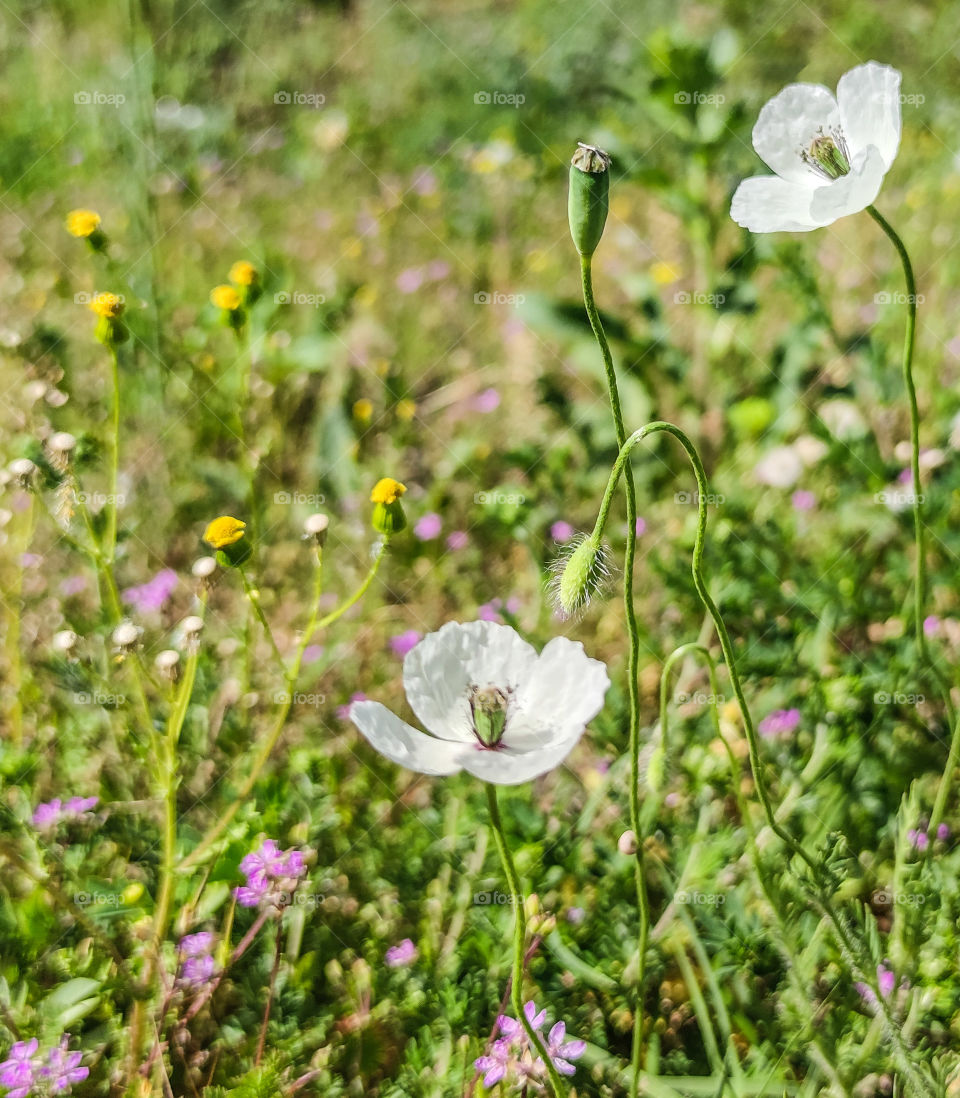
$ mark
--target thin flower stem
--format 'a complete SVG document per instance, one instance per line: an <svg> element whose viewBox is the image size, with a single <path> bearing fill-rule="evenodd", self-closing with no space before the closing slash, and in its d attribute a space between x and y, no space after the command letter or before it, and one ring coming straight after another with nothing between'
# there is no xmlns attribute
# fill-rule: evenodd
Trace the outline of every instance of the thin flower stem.
<svg viewBox="0 0 960 1098"><path fill-rule="evenodd" d="M797 995L797 1002L809 1006L809 997L800 975L800 961L789 940L786 929L787 918L780 910L773 891L769 886L762 868L753 825L740 783L739 763L721 727L719 712L719 689L717 665L713 655L705 645L690 641L676 648L665 661L661 674L660 687L660 734L665 758L669 758L669 676L675 664L685 657L696 654L702 657L707 666L711 696L709 704L714 734L724 747L730 768L731 787L746 834L748 852L758 884L771 909L779 947L786 962L786 970ZM823 1066L835 1087L847 1098L849 1093L830 1057L814 1012L810 1010L806 1019L810 1035L820 1054Z"/></svg>
<svg viewBox="0 0 960 1098"><path fill-rule="evenodd" d="M631 1058L632 1070L630 1098L637 1098L642 1056L643 1024L643 998L646 952L649 939L650 907L646 885L645 854L640 822L639 771L640 737L639 660L640 640L633 593L637 514L635 483L633 473L628 464L625 479L627 526L623 588L623 597L629 644L628 659L629 747L631 763L631 783L629 803L631 827L637 837L637 850L635 862L635 884L638 912L638 971ZM592 279L592 256L581 255L581 281L585 308L603 359L618 448L623 447L626 437L615 367L594 297Z"/></svg>
<svg viewBox="0 0 960 1098"><path fill-rule="evenodd" d="M494 784L486 782L486 793L491 827L511 896L515 914L514 927L514 949L511 986L511 1000L514 1011L546 1068L553 1098L563 1098L565 1088L541 1038L524 1011L523 992L524 950L526 934L526 922L523 893L506 839Z"/></svg>
<svg viewBox="0 0 960 1098"><path fill-rule="evenodd" d="M106 505L106 527L101 548L106 568L112 568L116 553L118 525L118 490L120 439L120 394L119 371L119 353L116 345L110 345L112 391L108 494Z"/></svg>
<svg viewBox="0 0 960 1098"><path fill-rule="evenodd" d="M249 603L262 627L281 670L285 669L286 665L260 603L259 596L259 591L252 586L242 566L238 566L237 570L240 576L243 587Z"/></svg>
<svg viewBox="0 0 960 1098"><path fill-rule="evenodd" d="M954 708L950 695L950 686L931 659L923 626L925 615L926 585L926 556L922 490L919 459L920 451L920 417L913 371L917 305L916 283L911 260L902 239L878 210L872 205L865 209L890 240L897 252L903 268L906 288L907 319L904 338L902 361L903 376L910 412L912 501L916 555L914 594L914 628L919 657L923 665L931 667L944 693L950 724L955 722Z"/></svg>
<svg viewBox="0 0 960 1098"><path fill-rule="evenodd" d="M165 734L160 743L160 793L164 811L164 821L160 881L154 913L151 939L144 971L143 986L148 996L161 963L161 950L167 934L175 888L177 829L177 791L179 783L177 748L193 691L199 657L199 642L194 642L168 718ZM135 1004L131 1027L130 1063L134 1070L139 1067L140 1052L146 1003L146 999L138 999ZM203 596L200 607L201 617L207 605Z"/></svg>
<svg viewBox="0 0 960 1098"><path fill-rule="evenodd" d="M271 730L261 746L248 776L230 803L192 851L179 863L178 870L182 872L197 863L221 835L251 792L283 731L293 702L293 692L306 648L316 631L334 622L363 596L375 578L387 549L387 538L381 544L369 572L355 593L339 607L323 618L319 620L319 601L322 590L322 553L318 548L314 579L313 605L311 617L302 635L290 667L284 676L287 689Z"/></svg>
<svg viewBox="0 0 960 1098"><path fill-rule="evenodd" d="M778 823L766 784L757 733L749 709L736 665L732 643L724 621L706 586L703 569L709 486L701 459L689 437L676 425L662 421L654 421L634 432L625 442L611 472L594 532L597 538L601 537L617 484L633 448L651 434L662 432L670 434L681 443L693 467L698 487L698 523L692 559L692 573L695 587L703 605L713 620L745 730L754 784L769 827L791 851L806 864L816 882L820 875L820 865L794 836ZM858 952L846 926L835 910L827 888L822 888L813 897L815 906L830 924L844 958L857 980L865 983L875 991L897 1062L918 1095L931 1093L911 1061L911 1051L904 1044L901 1028L879 987L875 973L868 973L856 958Z"/></svg>

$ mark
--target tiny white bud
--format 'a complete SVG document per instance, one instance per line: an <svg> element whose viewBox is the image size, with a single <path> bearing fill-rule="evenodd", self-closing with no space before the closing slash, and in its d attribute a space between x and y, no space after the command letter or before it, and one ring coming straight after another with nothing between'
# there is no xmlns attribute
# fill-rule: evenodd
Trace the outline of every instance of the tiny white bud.
<svg viewBox="0 0 960 1098"><path fill-rule="evenodd" d="M198 579L207 579L215 572L218 566L215 558L211 556L199 557L193 564L192 569L192 575Z"/></svg>
<svg viewBox="0 0 960 1098"><path fill-rule="evenodd" d="M326 514L320 513L316 513L309 516L304 523L304 531L306 536L315 538L321 545L325 538L329 523L329 518Z"/></svg>
<svg viewBox="0 0 960 1098"><path fill-rule="evenodd" d="M196 615L192 615L185 618L181 623L181 630L185 636L193 636L200 633L204 627L204 623L202 618Z"/></svg>
<svg viewBox="0 0 960 1098"><path fill-rule="evenodd" d="M52 639L52 646L57 650L66 653L71 651L76 645L78 641L78 636L73 630L67 629L56 632Z"/></svg>
<svg viewBox="0 0 960 1098"><path fill-rule="evenodd" d="M168 649L160 652L155 659L155 665L159 672L163 674L169 674L175 669L180 659L179 653L172 649Z"/></svg>
<svg viewBox="0 0 960 1098"><path fill-rule="evenodd" d="M138 642L142 633L142 629L130 621L126 621L119 624L114 630L112 636L113 643L116 647L126 649L134 647Z"/></svg>
<svg viewBox="0 0 960 1098"><path fill-rule="evenodd" d="M33 461L28 458L20 458L11 462L8 467L10 473L22 483L26 483L36 470L36 466Z"/></svg>
<svg viewBox="0 0 960 1098"><path fill-rule="evenodd" d="M639 846L636 834L632 829L629 829L622 833L618 840L618 849L622 855L631 856L636 855Z"/></svg>
<svg viewBox="0 0 960 1098"><path fill-rule="evenodd" d="M74 449L77 443L75 436L67 432L57 432L48 439L48 444L51 450L57 453L68 453Z"/></svg>

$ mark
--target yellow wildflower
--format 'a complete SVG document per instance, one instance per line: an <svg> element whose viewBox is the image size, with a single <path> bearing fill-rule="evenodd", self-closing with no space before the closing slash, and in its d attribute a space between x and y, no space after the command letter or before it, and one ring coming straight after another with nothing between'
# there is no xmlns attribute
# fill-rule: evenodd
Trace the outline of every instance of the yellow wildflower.
<svg viewBox="0 0 960 1098"><path fill-rule="evenodd" d="M83 239L91 237L99 228L101 224L101 217L95 211L84 209L78 209L70 212L67 217L66 222L67 231L76 238Z"/></svg>
<svg viewBox="0 0 960 1098"><path fill-rule="evenodd" d="M97 292L87 305L97 316L114 319L122 315L125 307L125 301L122 296L109 292Z"/></svg>
<svg viewBox="0 0 960 1098"><path fill-rule="evenodd" d="M203 540L216 549L222 549L237 542L243 537L246 524L242 521L230 516L220 516L209 523L203 535Z"/></svg>
<svg viewBox="0 0 960 1098"><path fill-rule="evenodd" d="M392 478L387 477L379 480L372 490L370 500L375 503L392 504L407 491L406 486Z"/></svg>
<svg viewBox="0 0 960 1098"><path fill-rule="evenodd" d="M210 297L211 302L217 307L230 312L234 311L240 308L241 304L241 299L237 290L231 285L224 284L216 286L211 292Z"/></svg>
<svg viewBox="0 0 960 1098"><path fill-rule="evenodd" d="M246 260L241 260L234 263L231 267L229 273L229 281L240 286L250 286L258 279L259 274L255 266Z"/></svg>

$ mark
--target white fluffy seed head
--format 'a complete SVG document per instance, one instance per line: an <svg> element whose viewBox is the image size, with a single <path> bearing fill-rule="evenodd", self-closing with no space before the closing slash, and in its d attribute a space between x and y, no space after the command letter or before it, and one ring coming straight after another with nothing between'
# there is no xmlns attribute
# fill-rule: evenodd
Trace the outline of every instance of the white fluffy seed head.
<svg viewBox="0 0 960 1098"><path fill-rule="evenodd" d="M76 645L79 639L77 634L73 630L67 629L56 632L52 639L52 646L58 651L66 653L71 651Z"/></svg>
<svg viewBox="0 0 960 1098"><path fill-rule="evenodd" d="M112 638L114 645L119 648L126 649L134 647L138 642L142 633L142 629L130 621L126 621L119 624L113 631Z"/></svg>
<svg viewBox="0 0 960 1098"><path fill-rule="evenodd" d="M21 481L25 481L29 479L36 470L36 466L34 462L28 458L20 458L11 462L8 467L10 473Z"/></svg>
<svg viewBox="0 0 960 1098"><path fill-rule="evenodd" d="M323 513L315 513L307 517L304 523L304 531L306 536L315 538L319 541L324 540L329 524L329 517Z"/></svg>
<svg viewBox="0 0 960 1098"><path fill-rule="evenodd" d="M192 637L198 635L204 627L204 623L202 618L195 615L191 615L181 621L181 629L185 637Z"/></svg>
<svg viewBox="0 0 960 1098"><path fill-rule="evenodd" d="M67 432L57 432L49 438L48 443L50 449L56 453L66 454L72 451L75 447L77 443L75 436Z"/></svg>
<svg viewBox="0 0 960 1098"><path fill-rule="evenodd" d="M172 649L168 649L160 652L155 659L155 665L161 673L167 673L173 670L179 662L180 658L179 653Z"/></svg>
<svg viewBox="0 0 960 1098"><path fill-rule="evenodd" d="M204 556L199 558L193 563L191 571L193 576L198 579L207 579L215 572L218 566L215 558L211 556Z"/></svg>

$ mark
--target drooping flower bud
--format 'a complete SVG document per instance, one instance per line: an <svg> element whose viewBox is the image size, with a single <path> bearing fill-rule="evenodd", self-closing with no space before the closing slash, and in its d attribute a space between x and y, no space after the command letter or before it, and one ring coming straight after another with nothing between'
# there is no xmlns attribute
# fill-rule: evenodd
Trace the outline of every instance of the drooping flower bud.
<svg viewBox="0 0 960 1098"><path fill-rule="evenodd" d="M568 213L571 234L575 245L581 256L592 257L602 237L609 207L609 171L611 160L607 154L594 146L578 143L578 147L572 159L569 175Z"/></svg>
<svg viewBox="0 0 960 1098"><path fill-rule="evenodd" d="M618 849L620 853L626 856L632 856L636 854L639 848L639 845L636 833L631 828L622 833L618 840Z"/></svg>
<svg viewBox="0 0 960 1098"><path fill-rule="evenodd" d="M313 541L318 548L322 548L325 543L329 524L329 517L323 513L318 512L308 516L304 523L304 537Z"/></svg>
<svg viewBox="0 0 960 1098"><path fill-rule="evenodd" d="M584 610L609 573L605 550L599 536L592 534L571 541L565 551L553 566L554 576L550 586L554 602L564 617L572 617Z"/></svg>
<svg viewBox="0 0 960 1098"><path fill-rule="evenodd" d="M386 536L390 536L403 530L406 525L406 518L399 498L406 492L406 486L392 478L386 477L377 482L372 491L370 498L374 505L372 517L372 525L376 531Z"/></svg>

